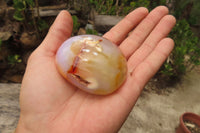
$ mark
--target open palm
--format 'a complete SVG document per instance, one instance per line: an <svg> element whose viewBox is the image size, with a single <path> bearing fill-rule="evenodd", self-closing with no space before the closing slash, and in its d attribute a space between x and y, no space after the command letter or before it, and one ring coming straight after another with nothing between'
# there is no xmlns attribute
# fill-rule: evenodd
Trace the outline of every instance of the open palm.
<svg viewBox="0 0 200 133"><path fill-rule="evenodd" d="M46 37L42 43L32 54L29 59L25 75L22 84L20 96L20 106L21 108L20 119L15 133L21 132L32 133L71 133L109 133L118 131L133 107L143 88L150 78L154 75L165 60L173 48L174 43L171 39L166 37L174 25L175 23L175 17L168 15L168 11L166 7L160 6L148 13L147 9L143 8L139 8L135 10L128 15L120 22L103 36L118 45L128 62L128 77L125 83L115 92L109 95L103 96L99 96L86 93L81 90L76 88L67 82L58 72L55 65L55 55L58 48L65 40L71 36L72 27L72 20L70 15L67 11L63 11L59 14Z"/></svg>

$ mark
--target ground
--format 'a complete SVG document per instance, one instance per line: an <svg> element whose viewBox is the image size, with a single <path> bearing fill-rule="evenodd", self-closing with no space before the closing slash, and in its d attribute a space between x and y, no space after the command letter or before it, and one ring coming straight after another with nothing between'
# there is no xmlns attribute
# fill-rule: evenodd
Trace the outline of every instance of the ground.
<svg viewBox="0 0 200 133"><path fill-rule="evenodd" d="M171 133L175 132L175 128L177 127L179 123L179 116L185 112L192 112L200 115L200 97L199 99L200 93L200 73L194 72L192 72L187 74L181 84L178 85L174 88L168 88L172 90L173 91L165 94L158 94L150 92L143 91L142 95L141 96L138 100L136 105L130 114L127 120L124 124L120 131L120 133Z"/></svg>
<svg viewBox="0 0 200 133"><path fill-rule="evenodd" d="M192 112L200 115L200 97L199 99L200 93L200 71L198 70L186 74L182 82L175 87L166 89L171 90L164 93L159 94L153 91L149 91L146 88L142 93L135 106L130 114L128 118L118 133L171 133L175 132L175 128L179 125L179 118L182 113L187 112ZM19 104L18 99L20 84L0 84L0 133L12 133L16 126L18 120L19 114Z"/></svg>

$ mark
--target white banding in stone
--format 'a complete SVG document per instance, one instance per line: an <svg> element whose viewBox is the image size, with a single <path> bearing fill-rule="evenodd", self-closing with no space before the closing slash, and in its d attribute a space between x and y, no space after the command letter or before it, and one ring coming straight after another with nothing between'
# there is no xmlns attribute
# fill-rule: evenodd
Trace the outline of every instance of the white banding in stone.
<svg viewBox="0 0 200 133"><path fill-rule="evenodd" d="M88 89L97 89L98 88L98 84L97 80L91 77L86 79L84 79L90 83L89 85L88 83L88 87L87 85Z"/></svg>

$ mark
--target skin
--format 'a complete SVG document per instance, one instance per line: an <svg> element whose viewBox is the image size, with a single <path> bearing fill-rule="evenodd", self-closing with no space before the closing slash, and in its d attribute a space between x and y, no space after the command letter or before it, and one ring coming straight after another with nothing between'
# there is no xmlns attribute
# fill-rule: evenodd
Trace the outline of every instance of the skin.
<svg viewBox="0 0 200 133"><path fill-rule="evenodd" d="M87 133L110 133L117 132L125 121L136 102L143 88L150 78L155 74L166 59L174 47L174 43L172 39L166 37L175 24L175 18L168 14L168 9L163 6L159 6L149 13L147 9L142 7L135 10L129 14L121 21L103 36L118 45L128 62L128 77L124 84L115 92L109 95L103 96L91 95L76 88L66 81L58 72L55 65L55 59L56 51L63 42L71 36L72 28L72 19L70 14L66 11L62 11L57 17L54 23L51 27L48 34L42 43L32 54L29 59L23 80L20 95L20 108L21 106L20 118L15 133L78 133L82 132Z"/></svg>

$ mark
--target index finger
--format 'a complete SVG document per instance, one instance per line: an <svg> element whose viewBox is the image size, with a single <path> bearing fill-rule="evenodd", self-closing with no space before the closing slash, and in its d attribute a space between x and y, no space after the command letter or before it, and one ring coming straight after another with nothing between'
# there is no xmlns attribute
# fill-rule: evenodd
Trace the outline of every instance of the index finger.
<svg viewBox="0 0 200 133"><path fill-rule="evenodd" d="M144 8L145 7L141 7L136 9L130 13L115 26L112 28L106 33L105 33L103 37L107 38L109 40L118 45L125 39L130 31L132 31L135 26L139 23L146 17L148 13L148 9Z"/></svg>

